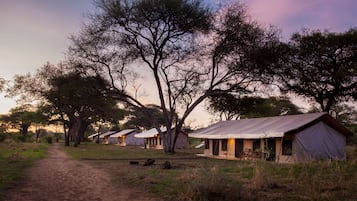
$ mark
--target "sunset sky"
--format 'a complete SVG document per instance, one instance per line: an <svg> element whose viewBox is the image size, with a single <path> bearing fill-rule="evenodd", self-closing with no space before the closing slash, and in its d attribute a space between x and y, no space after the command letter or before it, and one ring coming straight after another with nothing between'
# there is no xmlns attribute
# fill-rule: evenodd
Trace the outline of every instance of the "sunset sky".
<svg viewBox="0 0 357 201"><path fill-rule="evenodd" d="M38 68L44 65L47 61L56 64L64 57L64 53L70 43L68 39L69 35L74 34L80 29L81 24L85 18L83 15L89 11L93 11L94 7L91 0L0 0L0 77L11 80L15 74L33 73ZM353 27L357 26L357 0L245 0L243 1L248 7L248 11L254 20L266 25L270 24L282 29L282 35L285 39L289 38L290 34L304 27L312 29L327 29L334 32L341 32ZM15 102L0 95L0 114L8 112L10 108L15 106ZM210 3L217 3L228 2L228 0L206 0Z"/></svg>

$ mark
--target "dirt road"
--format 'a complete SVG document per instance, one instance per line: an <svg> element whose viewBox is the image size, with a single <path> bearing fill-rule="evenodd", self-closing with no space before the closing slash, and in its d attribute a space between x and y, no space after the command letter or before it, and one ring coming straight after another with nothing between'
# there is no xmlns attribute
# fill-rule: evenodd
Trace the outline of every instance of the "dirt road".
<svg viewBox="0 0 357 201"><path fill-rule="evenodd" d="M144 191L112 184L108 173L95 168L82 161L76 161L71 159L64 153L59 144L55 144L50 146L48 152L48 157L36 162L34 166L28 170L24 179L19 185L18 187L10 191L5 199L7 201L124 201L128 200L135 201L155 201L156 199L150 196Z"/></svg>

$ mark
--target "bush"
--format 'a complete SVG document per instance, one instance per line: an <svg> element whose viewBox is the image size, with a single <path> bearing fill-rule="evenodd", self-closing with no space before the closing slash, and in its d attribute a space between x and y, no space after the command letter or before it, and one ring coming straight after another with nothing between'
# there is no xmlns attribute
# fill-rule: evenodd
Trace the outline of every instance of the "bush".
<svg viewBox="0 0 357 201"><path fill-rule="evenodd" d="M7 137L8 136L4 133L0 133L0 142L6 141L5 140Z"/></svg>
<svg viewBox="0 0 357 201"><path fill-rule="evenodd" d="M52 137L46 137L46 142L50 144L52 144Z"/></svg>
<svg viewBox="0 0 357 201"><path fill-rule="evenodd" d="M228 177L224 174L219 172L217 169L214 168L210 170L204 170L198 174L196 179L191 183L191 186L186 194L187 200L198 201L215 201L219 200L224 201L232 201L241 200L242 185L240 181L236 178L233 179Z"/></svg>
<svg viewBox="0 0 357 201"><path fill-rule="evenodd" d="M14 140L17 142L26 142L27 137L25 135L21 135L19 134L14 136Z"/></svg>

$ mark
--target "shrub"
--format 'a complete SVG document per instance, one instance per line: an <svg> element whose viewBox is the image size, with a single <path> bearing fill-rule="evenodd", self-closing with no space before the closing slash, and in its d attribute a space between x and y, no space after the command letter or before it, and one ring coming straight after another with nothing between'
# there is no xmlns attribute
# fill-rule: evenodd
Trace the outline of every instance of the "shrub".
<svg viewBox="0 0 357 201"><path fill-rule="evenodd" d="M230 201L241 200L242 185L240 181L236 178L231 178L227 177L224 173L220 173L215 167L210 170L204 170L198 174L196 179L191 183L191 186L186 194L187 198L186 200L199 201L214 201L218 200L225 201Z"/></svg>
<svg viewBox="0 0 357 201"><path fill-rule="evenodd" d="M50 144L52 144L52 137L46 137L46 142Z"/></svg>
<svg viewBox="0 0 357 201"><path fill-rule="evenodd" d="M7 137L5 133L0 133L0 142L6 141L5 140Z"/></svg>

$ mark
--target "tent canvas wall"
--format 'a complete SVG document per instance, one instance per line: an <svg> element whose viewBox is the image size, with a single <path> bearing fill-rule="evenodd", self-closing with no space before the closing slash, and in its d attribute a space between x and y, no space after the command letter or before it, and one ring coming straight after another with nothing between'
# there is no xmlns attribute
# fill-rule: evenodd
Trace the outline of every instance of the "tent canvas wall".
<svg viewBox="0 0 357 201"><path fill-rule="evenodd" d="M99 135L99 141L104 144L108 144L109 142L108 143L108 138L112 135L120 131L109 131L104 133L103 133Z"/></svg>
<svg viewBox="0 0 357 201"><path fill-rule="evenodd" d="M284 116L248 119L228 121L222 121L195 132L188 135L191 137L205 139L205 147L203 155L211 157L234 159L266 159L284 163L304 161L308 160L329 159L341 160L345 158L345 147L347 137L352 135L352 133L326 113L314 113L310 114L290 115Z"/></svg>
<svg viewBox="0 0 357 201"><path fill-rule="evenodd" d="M108 138L108 142L111 144L117 144L121 146L143 146L144 144L144 139L142 138L136 138L135 135L137 133L135 129L125 129L121 131L112 135Z"/></svg>
<svg viewBox="0 0 357 201"><path fill-rule="evenodd" d="M152 128L152 129L144 131L135 135L136 138L144 138L145 148L162 149L163 149L163 144L162 139L159 133L156 128ZM180 149L182 148L186 148L188 145L188 136L186 133L182 132L180 132L176 142L176 148ZM165 127L161 127L160 130L165 133L166 132L166 128Z"/></svg>

